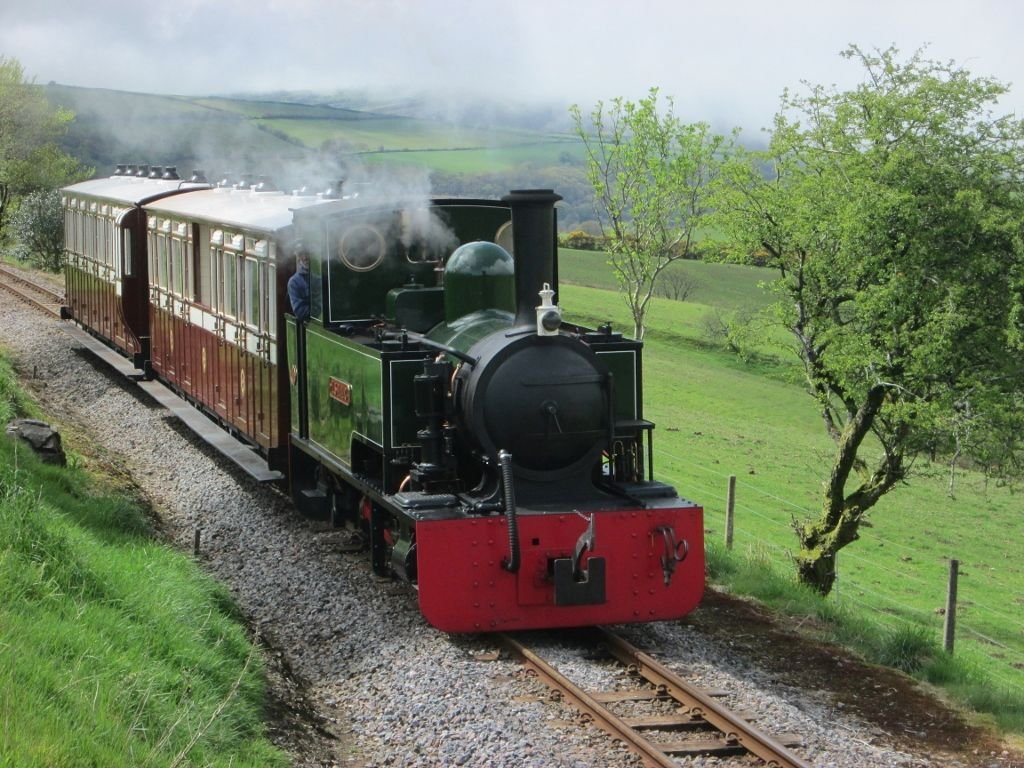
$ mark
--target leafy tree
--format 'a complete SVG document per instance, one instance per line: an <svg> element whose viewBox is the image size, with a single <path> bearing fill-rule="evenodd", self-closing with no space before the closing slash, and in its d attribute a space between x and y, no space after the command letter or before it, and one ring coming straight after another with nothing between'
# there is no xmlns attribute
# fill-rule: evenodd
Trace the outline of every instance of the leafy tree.
<svg viewBox="0 0 1024 768"><path fill-rule="evenodd" d="M669 264L690 254L697 230L707 213L711 182L717 177L725 138L711 133L707 123L686 124L674 115L672 99L664 112L659 110L658 89L652 88L646 98L634 103L616 97L609 106L600 101L590 114L587 126L578 105L571 108L576 132L586 147L588 173L614 273L623 290L633 318L635 338L643 339L647 311L658 279Z"/></svg>
<svg viewBox="0 0 1024 768"><path fill-rule="evenodd" d="M906 478L921 455L970 456L1004 472L1015 468L1024 432L1024 360L1017 342L1024 281L1024 156L1024 121L992 115L997 100L1008 88L995 80L973 76L959 65L926 60L920 50L903 61L897 49L869 52L850 46L842 56L863 66L864 81L849 92L808 84L805 94L784 93L768 151L734 159L723 176L729 181L719 201L721 221L748 253L761 248L780 273L778 316L794 336L809 387L836 447L818 519L795 523L800 546L796 563L801 580L827 595L834 583L836 552L856 540L868 510Z"/></svg>
<svg viewBox="0 0 1024 768"><path fill-rule="evenodd" d="M42 269L54 272L60 271L64 262L64 220L60 192L56 190L32 192L25 196L18 208L11 218L12 229L19 242L14 251L16 257L30 262Z"/></svg>
<svg viewBox="0 0 1024 768"><path fill-rule="evenodd" d="M22 66L16 59L0 57L0 243L4 239L7 220L19 197L35 190L56 188L75 179L84 178L91 174L91 169L82 168L77 161L60 151L55 142L63 134L73 117L71 112L50 106L43 91L25 78Z"/></svg>

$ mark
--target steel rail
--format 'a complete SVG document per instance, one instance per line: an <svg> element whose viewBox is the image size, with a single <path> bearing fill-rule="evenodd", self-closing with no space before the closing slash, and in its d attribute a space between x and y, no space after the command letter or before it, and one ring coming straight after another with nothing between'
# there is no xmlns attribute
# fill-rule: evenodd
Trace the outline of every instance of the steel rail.
<svg viewBox="0 0 1024 768"><path fill-rule="evenodd" d="M633 667L645 679L657 686L663 686L667 693L689 708L690 714L698 715L723 733L727 742L735 742L745 750L759 757L770 768L811 768L809 764L789 752L783 744L723 707L705 692L693 686L653 658L606 629L598 628L603 642L611 654L622 663Z"/></svg>
<svg viewBox="0 0 1024 768"><path fill-rule="evenodd" d="M608 630L596 627L599 639L612 657L656 687L648 690L588 693L572 682L546 661L513 637L500 635L501 642L549 687L561 693L563 697L613 737L622 740L640 756L645 766L656 768L679 768L672 755L719 755L749 753L762 760L768 768L811 768L809 764L789 752L784 744L756 728L740 716L724 708L713 699L714 693L696 688L649 656ZM684 713L643 717L619 717L606 706L606 702L647 698L672 698L686 709ZM640 728L682 727L687 729L695 725L714 728L722 733L721 738L679 742L652 742L639 733Z"/></svg>

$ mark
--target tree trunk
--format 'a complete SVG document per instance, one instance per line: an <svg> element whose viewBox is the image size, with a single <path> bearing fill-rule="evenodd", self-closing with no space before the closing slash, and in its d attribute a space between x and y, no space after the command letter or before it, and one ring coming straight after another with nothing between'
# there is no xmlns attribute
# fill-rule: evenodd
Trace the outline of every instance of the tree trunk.
<svg viewBox="0 0 1024 768"><path fill-rule="evenodd" d="M10 187L8 183L0 181L0 246L6 242L5 221L8 205L11 196Z"/></svg>
<svg viewBox="0 0 1024 768"><path fill-rule="evenodd" d="M821 550L806 555L802 553L797 562L798 575L799 581L823 595L828 595L833 588L836 578L836 552L826 552Z"/></svg>
<svg viewBox="0 0 1024 768"><path fill-rule="evenodd" d="M819 520L799 526L797 530L801 550L796 556L797 571L800 582L824 596L830 594L836 579L836 560L839 550L859 538L858 530L864 510L844 499L833 499L826 497L825 510ZM827 514L830 509L836 510L837 514Z"/></svg>
<svg viewBox="0 0 1024 768"><path fill-rule="evenodd" d="M846 495L846 486L852 472L857 468L864 472L863 462L858 459L858 451L884 400L884 388L877 386L872 388L837 440L837 452L831 475L825 485L821 516L817 521L796 526L800 549L796 557L798 577L801 582L823 595L829 594L835 582L835 563L838 550L858 539L858 529L863 515L898 478L901 465L897 456L886 455L878 469L872 474L865 473L865 481L850 494Z"/></svg>

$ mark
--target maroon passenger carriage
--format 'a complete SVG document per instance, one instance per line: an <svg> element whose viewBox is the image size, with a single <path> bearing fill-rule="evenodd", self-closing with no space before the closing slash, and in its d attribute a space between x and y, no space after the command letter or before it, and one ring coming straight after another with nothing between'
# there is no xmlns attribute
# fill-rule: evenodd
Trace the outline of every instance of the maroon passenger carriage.
<svg viewBox="0 0 1024 768"><path fill-rule="evenodd" d="M148 266L146 256L146 218L141 206L152 201L209 186L195 180L180 180L174 168L120 165L113 176L91 180L64 188L62 196L65 223L66 281L66 313L87 331L104 340L135 363L136 367L143 368L149 356L149 313L147 305Z"/></svg>
<svg viewBox="0 0 1024 768"><path fill-rule="evenodd" d="M254 187L216 187L146 204L149 265L149 320L152 338L151 371L266 456L271 469L284 470L287 466L288 431L288 386L281 316L289 307L286 291L287 278L294 272L293 212L325 202L324 195L302 196Z"/></svg>

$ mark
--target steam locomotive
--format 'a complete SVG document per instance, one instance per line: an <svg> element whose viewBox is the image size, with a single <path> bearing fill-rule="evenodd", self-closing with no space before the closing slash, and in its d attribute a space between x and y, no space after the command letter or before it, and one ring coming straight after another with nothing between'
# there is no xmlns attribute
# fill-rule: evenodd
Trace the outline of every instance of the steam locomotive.
<svg viewBox="0 0 1024 768"><path fill-rule="evenodd" d="M376 574L397 576L415 586L422 615L437 629L458 633L665 620L683 616L697 605L704 587L703 510L653 478L652 423L642 417L642 345L605 326L593 330L566 321L557 303L558 275L555 203L561 198L549 190L516 190L498 200L341 193L340 186L316 195L272 191L267 181L211 184L199 173L181 180L174 169L120 166L114 175L65 187L67 317L134 363L142 378L159 380L244 444L265 470L263 479L282 478L300 511L360 530ZM309 257L312 315L303 321L292 315L286 289L298 253Z"/></svg>

